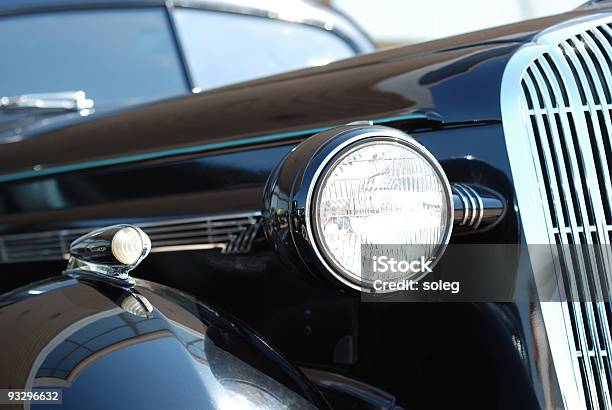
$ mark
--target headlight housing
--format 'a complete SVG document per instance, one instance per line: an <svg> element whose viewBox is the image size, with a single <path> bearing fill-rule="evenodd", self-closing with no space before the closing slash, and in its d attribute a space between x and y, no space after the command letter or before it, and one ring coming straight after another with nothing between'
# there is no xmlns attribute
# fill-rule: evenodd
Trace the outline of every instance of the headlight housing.
<svg viewBox="0 0 612 410"><path fill-rule="evenodd" d="M408 135L396 129L379 126L345 126L313 136L294 149L279 165L270 178L266 189L264 214L267 234L283 259L293 262L300 259L313 273L327 275L354 289L371 292L376 278L362 272L362 265L365 260L389 249L387 245L391 245L397 257L407 260L422 256L433 266L443 252L450 238L453 216L452 196L447 178L439 164L429 152ZM419 279L425 275L410 272L382 275L387 280Z"/></svg>

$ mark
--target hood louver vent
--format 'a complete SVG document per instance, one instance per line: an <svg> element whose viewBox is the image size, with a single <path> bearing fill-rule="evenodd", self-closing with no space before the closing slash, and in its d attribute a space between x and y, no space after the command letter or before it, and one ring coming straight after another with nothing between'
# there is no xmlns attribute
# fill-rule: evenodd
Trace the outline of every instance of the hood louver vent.
<svg viewBox="0 0 612 410"><path fill-rule="evenodd" d="M166 252L186 250L217 249L225 250L230 243L245 235L252 237L253 226L257 226L260 215L259 211L246 213L206 216L150 222L134 223L148 234L152 242L152 252ZM67 259L70 243L79 237L87 233L96 227L68 229L53 231L28 233L0 236L0 263L11 263ZM246 252L251 247L241 247L241 251Z"/></svg>

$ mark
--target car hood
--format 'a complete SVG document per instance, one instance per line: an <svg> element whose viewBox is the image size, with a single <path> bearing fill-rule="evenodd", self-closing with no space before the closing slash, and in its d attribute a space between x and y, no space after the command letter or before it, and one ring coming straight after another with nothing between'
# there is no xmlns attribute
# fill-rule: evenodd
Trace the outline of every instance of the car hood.
<svg viewBox="0 0 612 410"><path fill-rule="evenodd" d="M322 130L356 121L370 120L380 124L419 118L433 118L439 123L456 124L501 122L500 95L502 77L508 61L520 47L548 28L587 15L610 10L610 3L604 3L595 10L587 8L567 13L410 46L395 48L332 63L326 66L301 70L212 90L201 94L180 97L82 121L77 125L36 131L36 135L24 135L21 140L3 146L0 152L0 183L45 176L65 172L204 152L272 141L280 143L306 137Z"/></svg>
<svg viewBox="0 0 612 410"><path fill-rule="evenodd" d="M129 110L130 106L127 105L110 108L97 108L86 113L73 112L21 111L0 111L0 147L4 144L15 143L50 132L63 129L110 115L112 116L124 111ZM131 107L137 107L136 104Z"/></svg>
<svg viewBox="0 0 612 410"><path fill-rule="evenodd" d="M87 282L68 277L60 277L17 290L0 298L0 389L59 389L62 393L62 403L65 408L139 408L156 409L179 408L295 408L312 409L327 406L316 390L289 363L240 323L180 292L154 283L139 280L132 292L103 282Z"/></svg>

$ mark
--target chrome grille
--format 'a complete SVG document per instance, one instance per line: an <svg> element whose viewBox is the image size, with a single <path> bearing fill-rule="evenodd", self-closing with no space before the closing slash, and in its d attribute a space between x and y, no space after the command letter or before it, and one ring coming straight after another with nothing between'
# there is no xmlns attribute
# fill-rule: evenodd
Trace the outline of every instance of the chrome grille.
<svg viewBox="0 0 612 410"><path fill-rule="evenodd" d="M235 252L243 252L247 250L249 241L255 236L260 213L254 212L205 216L200 216L191 218L173 219L151 222L135 223L148 234L152 242L152 252L165 252L187 250L211 249L218 248L223 250L227 248ZM9 263L66 259L71 242L97 227L89 228L67 229L52 231L17 234L0 236L0 263ZM233 243L238 239L242 239L239 247Z"/></svg>
<svg viewBox="0 0 612 410"><path fill-rule="evenodd" d="M612 189L610 164L612 160L612 29L610 16L595 20L578 22L547 31L532 44L518 51L507 68L508 78L521 84L515 101L504 83L502 94L502 107L505 133L523 222L543 217L545 237L541 238L530 228L525 229L528 244L545 243L554 245L557 257L555 266L563 281L562 286L568 301L563 310L562 323L546 323L547 331L554 333L553 326L565 326L571 357L567 358L575 380L575 392L564 391L566 408L612 409L612 314L609 303L612 287L612 259L609 246L612 238ZM565 365L555 357L557 370ZM573 387L560 382L562 390ZM517 128L510 121L522 124L524 128Z"/></svg>

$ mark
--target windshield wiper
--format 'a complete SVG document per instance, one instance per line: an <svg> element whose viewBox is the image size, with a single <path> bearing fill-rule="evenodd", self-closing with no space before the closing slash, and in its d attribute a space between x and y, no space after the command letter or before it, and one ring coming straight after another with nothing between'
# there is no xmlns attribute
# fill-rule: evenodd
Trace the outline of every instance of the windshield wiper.
<svg viewBox="0 0 612 410"><path fill-rule="evenodd" d="M83 110L91 110L94 106L94 101L87 98L84 91L67 91L63 92L28 94L10 97L6 96L0 97L0 110L30 110L53 111L71 111L80 112Z"/></svg>

